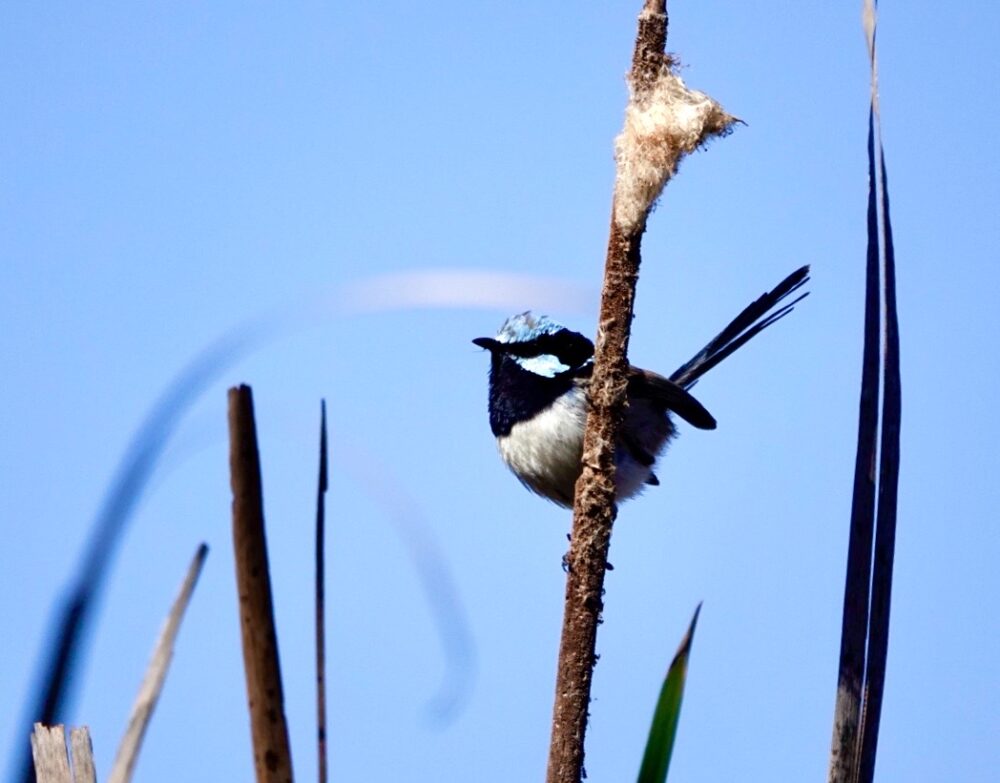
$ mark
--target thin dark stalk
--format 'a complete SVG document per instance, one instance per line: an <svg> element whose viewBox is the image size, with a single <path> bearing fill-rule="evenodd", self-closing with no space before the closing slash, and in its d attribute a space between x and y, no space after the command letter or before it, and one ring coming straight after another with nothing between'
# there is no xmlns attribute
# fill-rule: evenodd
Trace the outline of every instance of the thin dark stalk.
<svg viewBox="0 0 1000 783"><path fill-rule="evenodd" d="M320 445L316 517L315 562L315 592L317 729L318 783L326 783L328 776L327 720L326 693L326 672L325 589L325 496L328 489L328 449L325 400L321 400Z"/></svg>
<svg viewBox="0 0 1000 783"><path fill-rule="evenodd" d="M228 412L230 439L230 466L233 497L233 535L244 661L257 783L291 783L293 777L274 617L264 521L261 476L251 388L244 385L228 390Z"/></svg>

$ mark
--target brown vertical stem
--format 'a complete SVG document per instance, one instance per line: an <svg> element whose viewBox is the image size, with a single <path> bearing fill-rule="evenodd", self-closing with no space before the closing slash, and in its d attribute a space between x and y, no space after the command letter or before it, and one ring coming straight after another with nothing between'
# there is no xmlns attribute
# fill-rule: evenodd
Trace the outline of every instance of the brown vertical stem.
<svg viewBox="0 0 1000 783"><path fill-rule="evenodd" d="M639 261L639 236L626 237L613 228L610 244L595 359L595 369L590 391L591 403L583 454L583 471L577 485L571 544L567 558L568 570L547 781L551 783L575 783L583 777L584 743L594 664L597 628L603 607L603 585L612 528L616 512L614 501L614 441L623 410L625 391L625 355Z"/></svg>
<svg viewBox="0 0 1000 783"><path fill-rule="evenodd" d="M614 502L614 446L626 399L627 352L640 259L641 236L645 229L645 218L628 230L612 218L595 348L594 369L589 391L590 404L582 458L582 473L576 487L571 543L567 559L568 572L547 777L548 783L577 783L583 777L584 745L594 664L597 628L603 607L603 587L612 528L616 513ZM663 66L667 24L665 0L648 0L640 17L630 79L635 93L647 90Z"/></svg>
<svg viewBox="0 0 1000 783"><path fill-rule="evenodd" d="M233 533L243 650L257 783L291 783L293 778L287 727L283 706L283 693L275 628L264 523L261 477L251 388L243 384L228 391L228 413L230 437L230 466L233 497Z"/></svg>

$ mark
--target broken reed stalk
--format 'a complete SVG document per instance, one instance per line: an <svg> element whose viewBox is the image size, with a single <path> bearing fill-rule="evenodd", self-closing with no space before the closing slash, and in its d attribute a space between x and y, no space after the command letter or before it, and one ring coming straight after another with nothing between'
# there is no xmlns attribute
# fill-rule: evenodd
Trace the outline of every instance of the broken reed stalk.
<svg viewBox="0 0 1000 783"><path fill-rule="evenodd" d="M261 476L251 388L243 384L228 391L228 409L234 546L243 650L257 783L291 783L293 777L274 618L264 523Z"/></svg>
<svg viewBox="0 0 1000 783"><path fill-rule="evenodd" d="M31 747L33 759L33 769L38 783L96 783L96 776L91 738L87 727L72 728L70 732L69 755L67 751L65 729L63 725L48 727L40 723L35 723L31 739Z"/></svg>
<svg viewBox="0 0 1000 783"><path fill-rule="evenodd" d="M72 783L72 779L66 745L65 731L62 725L48 727L40 723L35 723L33 732L31 736L31 747L35 773L38 783Z"/></svg>
<svg viewBox="0 0 1000 783"><path fill-rule="evenodd" d="M128 783L131 779L145 733L162 690L172 658L174 646L183 616L187 608L208 553L208 546L203 542L197 550L189 566L184 579L159 636L131 712L127 729L120 742L112 768L106 783Z"/></svg>
<svg viewBox="0 0 1000 783"><path fill-rule="evenodd" d="M640 244L650 210L683 156L695 150L711 136L725 134L735 120L708 96L688 89L674 72L672 59L665 53L667 25L666 0L647 0L638 20L638 30L629 78L630 94L623 131L616 140L616 180L592 376L588 393L590 405L582 455L582 472L576 487L571 545L566 560L568 572L547 777L548 783L577 783L583 777L584 743L595 656L596 634L603 607L603 586L615 509L614 458L616 437L625 406L628 368L627 351L640 260Z"/></svg>
<svg viewBox="0 0 1000 783"><path fill-rule="evenodd" d="M71 728L70 745L74 783L96 783L96 771L94 763L92 742L88 727Z"/></svg>

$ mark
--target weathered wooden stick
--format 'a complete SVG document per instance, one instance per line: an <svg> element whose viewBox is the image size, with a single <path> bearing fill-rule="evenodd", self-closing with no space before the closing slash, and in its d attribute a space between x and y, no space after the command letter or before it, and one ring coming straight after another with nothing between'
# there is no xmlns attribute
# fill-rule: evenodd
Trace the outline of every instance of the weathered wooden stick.
<svg viewBox="0 0 1000 783"><path fill-rule="evenodd" d="M64 727L60 725L48 727L36 722L31 737L31 744L37 783L73 783L68 759Z"/></svg>
<svg viewBox="0 0 1000 783"><path fill-rule="evenodd" d="M96 774L93 757L93 749L89 729L85 727L71 728L70 737L70 743L73 777L75 783L96 783Z"/></svg>
<svg viewBox="0 0 1000 783"><path fill-rule="evenodd" d="M244 660L257 783L291 783L293 777L273 610L264 522L261 477L251 388L243 384L228 391L233 527L233 533Z"/></svg>

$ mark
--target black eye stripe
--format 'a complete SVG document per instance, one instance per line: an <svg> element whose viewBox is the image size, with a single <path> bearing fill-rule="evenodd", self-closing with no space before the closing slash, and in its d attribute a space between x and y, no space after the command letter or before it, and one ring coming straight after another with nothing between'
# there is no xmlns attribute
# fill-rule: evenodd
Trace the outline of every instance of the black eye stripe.
<svg viewBox="0 0 1000 783"><path fill-rule="evenodd" d="M550 334L544 334L527 341L505 344L504 348L505 352L513 356L528 358L544 355L554 355L564 364L570 367L578 367L584 363L593 356L593 345L591 341L580 334L564 328L557 332Z"/></svg>

